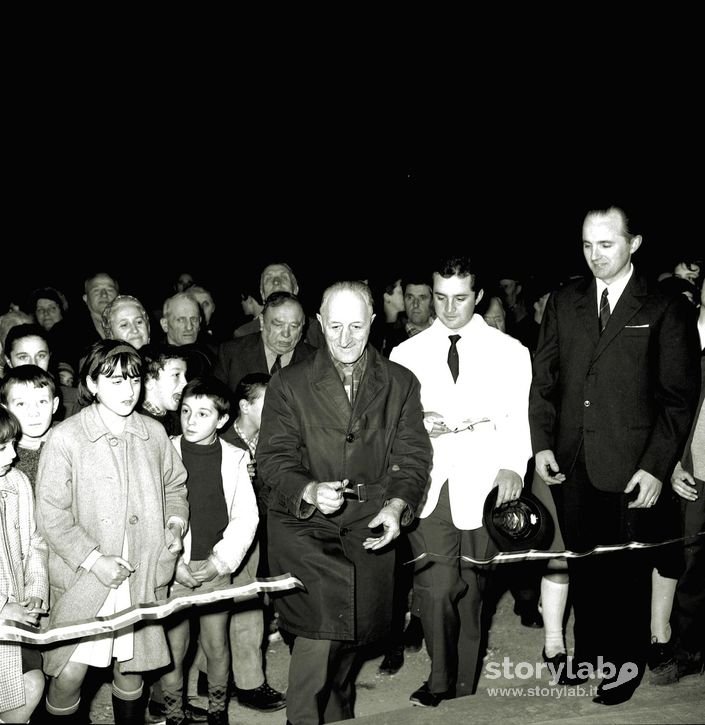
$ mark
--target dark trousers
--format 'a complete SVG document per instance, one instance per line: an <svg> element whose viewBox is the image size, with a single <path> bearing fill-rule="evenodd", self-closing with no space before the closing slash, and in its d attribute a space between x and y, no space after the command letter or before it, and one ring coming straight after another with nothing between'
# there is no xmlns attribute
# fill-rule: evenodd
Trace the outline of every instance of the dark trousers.
<svg viewBox="0 0 705 725"><path fill-rule="evenodd" d="M647 550L624 550L568 560L575 622L574 629L576 661L596 664L598 656L615 665L618 673L622 664L634 662L642 675L650 637L651 575L652 562ZM567 549L583 553L601 544L617 544L637 539L640 510L626 508L631 497L619 492L605 492L597 489L590 483L582 452L566 482L554 488L560 488L556 502L562 531Z"/></svg>
<svg viewBox="0 0 705 725"><path fill-rule="evenodd" d="M287 720L293 725L316 725L354 718L354 677L357 673L356 660L360 650L348 642L311 639L298 636L294 640L291 652L287 693Z"/></svg>
<svg viewBox="0 0 705 725"><path fill-rule="evenodd" d="M412 551L415 557L425 552L441 555L437 558L422 560L416 564L414 579L412 613L421 618L426 645L431 661L431 672L427 685L432 693L441 693L455 689L457 696L474 694L479 676L479 659L482 636L481 609L486 573L479 568L460 561L457 556L464 555L483 559L494 553L486 529L460 530L452 523L447 483L443 487L436 509L427 517L419 520L418 525L409 535Z"/></svg>
<svg viewBox="0 0 705 725"><path fill-rule="evenodd" d="M705 536L693 536L700 532L705 532L705 481L695 479L699 498L695 501L682 501L683 535L687 537L684 548L685 558L685 568L678 582L674 608L676 631L680 647L691 654L705 653Z"/></svg>

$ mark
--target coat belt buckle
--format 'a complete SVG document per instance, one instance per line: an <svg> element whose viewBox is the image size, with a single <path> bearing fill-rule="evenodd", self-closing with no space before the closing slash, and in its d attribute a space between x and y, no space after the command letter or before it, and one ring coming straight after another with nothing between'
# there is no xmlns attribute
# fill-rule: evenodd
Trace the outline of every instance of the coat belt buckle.
<svg viewBox="0 0 705 725"><path fill-rule="evenodd" d="M363 503L367 501L366 483L349 483L343 491L344 496L348 496L353 498L357 498L357 502Z"/></svg>

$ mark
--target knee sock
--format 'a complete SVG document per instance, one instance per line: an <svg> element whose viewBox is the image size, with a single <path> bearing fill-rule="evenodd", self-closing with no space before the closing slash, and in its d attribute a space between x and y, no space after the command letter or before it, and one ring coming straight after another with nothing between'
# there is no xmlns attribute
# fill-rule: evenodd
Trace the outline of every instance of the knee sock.
<svg viewBox="0 0 705 725"><path fill-rule="evenodd" d="M183 684L173 689L167 689L162 683L162 693L165 710L166 719L178 722L185 718L183 707Z"/></svg>
<svg viewBox="0 0 705 725"><path fill-rule="evenodd" d="M671 631L670 620L677 583L676 579L661 576L655 568L652 572L651 626L651 642L668 643L671 638Z"/></svg>
<svg viewBox="0 0 705 725"><path fill-rule="evenodd" d="M47 698L45 704L46 711L51 715L58 716L69 716L75 713L79 710L81 700L80 697L74 704L64 708L62 708L52 705Z"/></svg>
<svg viewBox="0 0 705 725"><path fill-rule="evenodd" d="M547 657L551 657L566 651L563 630L563 621L568 595L569 581L559 581L543 576L541 582L541 597L544 625L545 649Z"/></svg>
<svg viewBox="0 0 705 725"><path fill-rule="evenodd" d="M143 687L142 685L137 689L133 691L125 691L118 688L113 682L112 687L112 694L121 700L130 701L138 700L141 696L143 691Z"/></svg>
<svg viewBox="0 0 705 725"><path fill-rule="evenodd" d="M222 712L226 710L227 704L227 682L219 684L217 683L212 683L209 678L208 693L208 712L211 713Z"/></svg>

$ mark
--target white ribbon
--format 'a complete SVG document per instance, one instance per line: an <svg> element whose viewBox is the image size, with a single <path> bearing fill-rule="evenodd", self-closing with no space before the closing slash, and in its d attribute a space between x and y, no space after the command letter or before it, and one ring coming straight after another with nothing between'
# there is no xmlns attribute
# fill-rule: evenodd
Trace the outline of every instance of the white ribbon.
<svg viewBox="0 0 705 725"><path fill-rule="evenodd" d="M299 579L290 575L255 580L247 585L230 587L200 594L196 592L148 604L138 604L116 613L106 616L95 617L87 620L71 622L42 631L34 627L11 620L0 619L0 642L17 642L27 644L46 645L61 641L81 638L116 631L142 620L160 620L188 606L200 606L223 600L232 600L237 602L253 598L260 592L275 592L304 587Z"/></svg>

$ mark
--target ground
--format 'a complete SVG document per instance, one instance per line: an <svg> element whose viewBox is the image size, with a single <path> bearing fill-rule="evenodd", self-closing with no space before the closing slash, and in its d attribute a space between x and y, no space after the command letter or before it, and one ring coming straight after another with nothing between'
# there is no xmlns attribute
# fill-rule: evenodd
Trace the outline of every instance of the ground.
<svg viewBox="0 0 705 725"><path fill-rule="evenodd" d="M537 680L533 675L521 678L492 678L493 669L500 667L505 657L515 664L521 662L534 667L542 662L543 630L524 627L513 611L513 598L506 592L499 601L490 632L487 652L483 664L483 672L476 697L479 706L482 698L492 697L489 688L518 686L543 688L542 702L554 701L571 693L550 690L550 677L544 672ZM418 653L405 654L405 664L397 674L392 676L378 674L378 667L383 655L377 654L366 661L361 670L357 682L356 718L368 717L370 722L375 724L385 722L391 711L408 711L411 716L419 715L418 708L409 703L409 695L424 682L429 672L429 658L423 647ZM274 688L286 690L289 659L288 648L280 638L269 642L266 652L268 681ZM241 707L237 702L231 702L229 712L231 725L285 725L285 710L273 713L262 713ZM671 685L659 687L650 684L648 672L633 701L637 700L640 692L652 691L671 699L674 694L686 699L695 697L694 691L704 690L702 678L690 677ZM109 684L103 684L99 690L92 704L92 718L95 723L113 723ZM571 694L589 703L587 722L606 722L597 718L607 715L606 709L590 704L590 689L581 694ZM611 715L622 709L621 722L638 722L643 718L643 714L636 720L625 719L623 708L628 708L632 702L609 710ZM527 698L523 698L520 712L526 712ZM205 699L197 698L198 703L205 707ZM702 691L699 696L705 705L705 695ZM539 701L534 697L531 702L536 706ZM680 722L695 722L695 720L676 720ZM441 713L443 705L433 713ZM569 652L572 641L569 635ZM456 720L446 720L445 725ZM569 633L573 621L569 621ZM669 721L662 717L661 722Z"/></svg>

